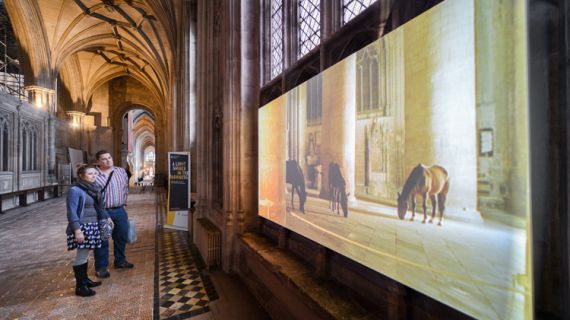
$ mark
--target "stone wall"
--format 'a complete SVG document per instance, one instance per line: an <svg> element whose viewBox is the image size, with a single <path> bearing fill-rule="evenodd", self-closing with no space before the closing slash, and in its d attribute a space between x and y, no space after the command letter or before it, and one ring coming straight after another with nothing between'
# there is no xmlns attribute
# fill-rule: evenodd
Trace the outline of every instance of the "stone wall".
<svg viewBox="0 0 570 320"><path fill-rule="evenodd" d="M8 124L8 147L5 149L8 153L7 168L0 172L0 194L8 194L23 190L40 188L49 184L47 179L48 173L47 155L48 143L48 130L47 126L49 116L47 112L36 107L26 102L22 102L9 95L0 94L0 117ZM36 132L35 140L36 148L32 161L36 163L35 168L24 171L22 161L22 130L24 122L29 126L35 128ZM2 197L2 211L11 208L18 206L18 196ZM28 203L35 202L44 195L39 195L40 190L26 195Z"/></svg>

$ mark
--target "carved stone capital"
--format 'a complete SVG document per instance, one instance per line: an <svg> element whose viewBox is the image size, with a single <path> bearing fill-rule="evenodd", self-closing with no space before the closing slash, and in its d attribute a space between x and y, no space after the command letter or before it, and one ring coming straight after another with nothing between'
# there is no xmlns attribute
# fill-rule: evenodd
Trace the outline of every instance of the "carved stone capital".
<svg viewBox="0 0 570 320"><path fill-rule="evenodd" d="M50 113L51 114L56 111L55 106L55 99L54 101L55 94L55 90L39 86L27 86L24 88L28 91L29 97L29 103L33 105L39 109Z"/></svg>

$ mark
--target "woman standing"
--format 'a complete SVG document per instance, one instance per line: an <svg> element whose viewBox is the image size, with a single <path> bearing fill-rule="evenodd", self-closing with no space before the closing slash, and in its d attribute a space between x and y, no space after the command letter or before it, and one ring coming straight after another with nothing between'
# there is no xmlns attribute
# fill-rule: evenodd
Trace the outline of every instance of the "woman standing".
<svg viewBox="0 0 570 320"><path fill-rule="evenodd" d="M79 166L77 170L78 183L69 190L67 197L67 216L68 220L67 235L67 242L68 250L72 250L77 249L77 254L73 266L76 282L76 295L84 297L95 295L95 291L90 288L99 286L102 282L95 282L89 279L87 274L89 250L101 247L101 234L99 228L99 220L108 220L111 226L112 222L105 210L99 205L101 196L98 187L94 184L97 174L96 168L92 165L88 165L84 164Z"/></svg>

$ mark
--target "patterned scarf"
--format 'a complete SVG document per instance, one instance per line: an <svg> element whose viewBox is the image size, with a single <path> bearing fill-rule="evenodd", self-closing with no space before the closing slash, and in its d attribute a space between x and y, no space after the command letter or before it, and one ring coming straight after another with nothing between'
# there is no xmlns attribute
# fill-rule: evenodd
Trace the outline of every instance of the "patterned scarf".
<svg viewBox="0 0 570 320"><path fill-rule="evenodd" d="M90 183L81 179L77 184L77 186L87 193L87 194L93 198L95 206L98 207L102 200L101 195L100 187L95 183Z"/></svg>

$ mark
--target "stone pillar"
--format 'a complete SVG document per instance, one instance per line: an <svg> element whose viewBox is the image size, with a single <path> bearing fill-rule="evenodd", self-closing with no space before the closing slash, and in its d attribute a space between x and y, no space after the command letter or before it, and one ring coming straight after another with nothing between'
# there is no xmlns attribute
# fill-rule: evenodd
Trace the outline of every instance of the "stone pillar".
<svg viewBox="0 0 570 320"><path fill-rule="evenodd" d="M327 199L329 198L328 180L328 170L330 162L337 162L341 167L349 184L347 192L350 192L349 200L354 202L355 150L355 137L356 103L355 87L356 81L356 60L354 55L347 58L342 62L335 65L324 72L322 81L323 85L322 101L323 105L322 118L323 118L322 133L321 160L323 164L322 185L320 197Z"/></svg>
<svg viewBox="0 0 570 320"><path fill-rule="evenodd" d="M118 129L115 127L112 128L113 136L113 141L115 142L113 145L112 156L114 161L113 161L115 166L121 166L122 152L122 141L123 131L122 129Z"/></svg>
<svg viewBox="0 0 570 320"><path fill-rule="evenodd" d="M191 1L189 10L190 12L188 19L188 39L186 39L188 46L186 54L189 64L187 69L188 75L187 93L188 101L189 114L187 118L189 122L187 125L188 134L189 134L187 142L191 153L191 192L197 192L197 167L196 154L197 148L196 146L197 126L197 74L197 8L196 1Z"/></svg>
<svg viewBox="0 0 570 320"><path fill-rule="evenodd" d="M44 178L45 183L49 184L53 184L57 183L56 170L56 164L55 127L56 115L55 90L50 89L38 86L28 86L25 88L29 94L29 103L33 105L39 109L48 113L46 148L47 156L46 158L47 162L45 166L46 170Z"/></svg>
<svg viewBox="0 0 570 320"><path fill-rule="evenodd" d="M215 69L220 64L214 59L216 54L211 54L215 40L211 36L213 25L211 21L213 14L215 1L199 0L197 7L197 35L196 39L197 43L197 74L196 79L201 85L197 87L196 96L196 114L198 120L196 124L197 137L201 143L197 145L195 157L196 161L202 167L196 173L196 190L198 194L197 205L197 213L200 215L205 215L211 210L212 196L212 146L213 144L211 130L213 121L210 107L215 107L210 88L210 83Z"/></svg>
<svg viewBox="0 0 570 320"><path fill-rule="evenodd" d="M224 16L222 31L226 38L222 41L224 50L222 74L223 80L223 163L224 179L223 194L224 224L222 229L225 249L222 259L222 264L225 271L229 272L233 265L233 247L234 239L239 230L239 225L243 223L244 210L241 201L240 183L241 173L241 132L240 61L240 18L240 4L230 0L222 0L223 11L228 13Z"/></svg>
<svg viewBox="0 0 570 320"><path fill-rule="evenodd" d="M258 139L257 134L257 124L259 100L260 76L259 49L260 27L259 23L260 11L259 1L247 0L241 2L241 16L240 27L241 51L240 76L241 91L240 102L241 107L240 132L241 143L240 156L240 193L243 216L239 218L239 233L256 229L257 223L257 203L258 199L257 180L257 158L258 153L257 146Z"/></svg>

